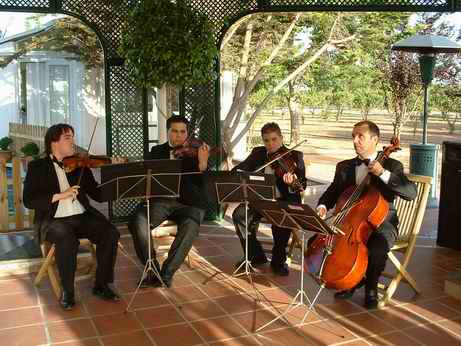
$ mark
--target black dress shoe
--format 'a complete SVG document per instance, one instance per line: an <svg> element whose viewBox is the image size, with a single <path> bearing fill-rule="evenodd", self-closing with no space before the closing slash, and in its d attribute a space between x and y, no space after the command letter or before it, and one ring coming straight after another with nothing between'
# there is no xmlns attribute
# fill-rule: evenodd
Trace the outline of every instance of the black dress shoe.
<svg viewBox="0 0 461 346"><path fill-rule="evenodd" d="M287 265L286 264L280 265L275 265L271 264L271 268L274 274L278 276L288 276L289 274L289 270Z"/></svg>
<svg viewBox="0 0 461 346"><path fill-rule="evenodd" d="M142 289L150 287L155 287L155 276L150 274L143 278L145 279L140 279L138 282L139 287Z"/></svg>
<svg viewBox="0 0 461 346"><path fill-rule="evenodd" d="M371 289L373 290L367 290L365 294L365 301L364 306L368 309L376 309L378 306L378 301L379 303L378 297L377 290Z"/></svg>
<svg viewBox="0 0 461 346"><path fill-rule="evenodd" d="M61 297L59 301L61 307L65 310L70 310L74 307L75 303L74 293L73 292L63 291Z"/></svg>
<svg viewBox="0 0 461 346"><path fill-rule="evenodd" d="M120 299L119 295L112 290L107 284L103 285L96 285L93 289L93 294L105 300L116 301L120 300Z"/></svg>
<svg viewBox="0 0 461 346"><path fill-rule="evenodd" d="M364 285L365 285L365 279L362 279L356 286L351 289L347 290L340 291L335 293L334 296L337 299L350 299L353 295L355 291L356 290Z"/></svg>
<svg viewBox="0 0 461 346"><path fill-rule="evenodd" d="M154 276L153 279L153 287L163 287L170 288L172 283L172 277L170 277L162 276L162 280L159 279L157 276ZM162 281L163 281L164 286L162 285Z"/></svg>
<svg viewBox="0 0 461 346"><path fill-rule="evenodd" d="M337 299L350 299L353 295L355 291L355 288L353 288L349 290L345 290L337 292L334 294L334 298Z"/></svg>

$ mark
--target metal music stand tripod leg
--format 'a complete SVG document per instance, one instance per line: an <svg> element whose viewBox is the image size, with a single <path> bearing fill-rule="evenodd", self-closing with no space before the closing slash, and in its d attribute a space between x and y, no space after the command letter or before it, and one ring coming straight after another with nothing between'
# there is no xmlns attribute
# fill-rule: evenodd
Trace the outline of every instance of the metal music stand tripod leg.
<svg viewBox="0 0 461 346"><path fill-rule="evenodd" d="M289 213L282 209L279 214L281 215L281 223L288 221L292 226L296 226L301 231L302 235L301 242L302 240L301 257L301 273L300 286L297 293L288 306L285 311L280 314L272 320L257 329L256 332L258 332L278 320L283 319L288 322L285 317L288 314L293 310L300 306L307 306L308 308L302 320L303 324L309 312L313 312L318 315L314 308L314 306L319 297L321 292L325 286L322 284L312 301L308 297L304 289L304 265L305 257L304 259L305 247L305 232L303 228L299 224ZM280 225L281 227L284 225Z"/></svg>
<svg viewBox="0 0 461 346"><path fill-rule="evenodd" d="M309 303L308 307L309 309L306 313L302 321L303 323L307 315L313 307L315 300L311 301L307 295L304 290L304 260L305 240L305 236L303 231L302 236L301 242L302 240L301 259L301 273L300 286L297 293L288 306L281 314L272 320L257 329L256 332L258 332L263 329L272 324L278 320L283 318L285 320L285 316L298 307L306 305L305 300ZM318 298L318 295L315 297Z"/></svg>
<svg viewBox="0 0 461 346"><path fill-rule="evenodd" d="M137 287L126 308L124 312L128 312L137 294L144 279L148 277L148 273L151 272L158 278L162 285L162 287L166 287L165 283L164 283L152 257L151 231L150 216L150 202L149 198L151 187L151 177L152 173L150 169L148 169L146 177L147 181L146 182L146 199L147 209L146 207L147 215L147 219L148 245L148 260L147 260L140 280Z"/></svg>
<svg viewBox="0 0 461 346"><path fill-rule="evenodd" d="M275 177L272 175L259 173L245 172L221 172L214 178L213 186L216 192L218 203L244 203L245 209L245 256L244 260L234 271L232 275L234 277L246 275L252 284L251 275L258 275L249 258L249 243L248 220L248 212L251 198L266 199L273 199L275 195ZM240 271L244 268L243 272Z"/></svg>
<svg viewBox="0 0 461 346"><path fill-rule="evenodd" d="M244 275L248 276L251 282L251 274L255 274L255 270L250 261L248 257L248 244L249 246L248 237L248 208L249 204L248 201L245 201L245 258L243 262L238 266L233 273L233 277L238 277ZM244 266L245 267L245 271L241 273L239 273L240 269Z"/></svg>

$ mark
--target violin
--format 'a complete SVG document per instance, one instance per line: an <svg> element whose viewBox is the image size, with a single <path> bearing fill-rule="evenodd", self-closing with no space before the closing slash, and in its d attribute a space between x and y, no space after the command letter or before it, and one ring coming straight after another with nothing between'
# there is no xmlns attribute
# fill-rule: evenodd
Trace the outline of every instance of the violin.
<svg viewBox="0 0 461 346"><path fill-rule="evenodd" d="M296 158L291 154L294 149L300 146L308 140L303 140L290 149L283 146L278 150L274 153L268 155L269 157L269 161L254 171L255 173L263 171L265 167L270 166L274 171L275 175L283 179L283 176L287 173L294 174L297 167ZM292 187L296 192L300 192L304 191L304 187L296 177L292 183Z"/></svg>
<svg viewBox="0 0 461 346"><path fill-rule="evenodd" d="M82 168L82 169L86 167L91 168L98 168L104 165L112 163L111 158L103 155L88 155L74 154L74 155L67 157L63 159L64 169L67 174L73 171L78 168Z"/></svg>
<svg viewBox="0 0 461 346"><path fill-rule="evenodd" d="M173 154L176 159L181 159L186 157L191 158L197 158L199 149L205 142L199 139L193 138L188 138L183 145L178 146L173 149ZM210 155L222 152L225 154L221 147L210 147Z"/></svg>
<svg viewBox="0 0 461 346"><path fill-rule="evenodd" d="M284 179L283 178L286 173L295 174L297 167L296 158L292 151L287 149L284 145L275 152L268 155L269 161L271 162L270 167L274 170L274 174L280 178ZM305 190L299 179L295 178L291 186L295 192L301 192Z"/></svg>

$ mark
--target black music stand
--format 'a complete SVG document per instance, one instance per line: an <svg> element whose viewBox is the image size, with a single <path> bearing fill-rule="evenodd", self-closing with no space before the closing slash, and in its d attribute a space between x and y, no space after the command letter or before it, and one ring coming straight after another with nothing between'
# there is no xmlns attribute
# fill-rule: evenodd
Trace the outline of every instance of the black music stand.
<svg viewBox="0 0 461 346"><path fill-rule="evenodd" d="M308 301L308 310L301 321L304 322L309 312L314 311L313 307L325 285L322 283L312 302L304 291L304 263L305 241L305 235L308 231L329 235L343 233L336 229L333 229L322 220L312 208L306 204L292 203L285 201L271 201L255 200L250 202L251 206L256 209L272 223L280 227L292 229L300 231L302 235L301 264L301 274L300 287L295 296L284 312L277 317L257 329L259 331L285 316L291 311L299 306L305 305L304 298Z"/></svg>
<svg viewBox="0 0 461 346"><path fill-rule="evenodd" d="M275 197L275 176L271 174L244 172L236 171L238 172L210 172L208 175L209 188L213 190L213 195L217 197L218 203L245 203L245 259L233 273L235 277L246 275L250 277L251 272L250 269L254 270L248 258L248 205L250 201L263 200L273 200ZM245 271L241 273L238 272L244 265Z"/></svg>
<svg viewBox="0 0 461 346"><path fill-rule="evenodd" d="M144 199L147 207L148 252L148 259L145 265L141 278L135 291L125 311L127 312L135 298L143 280L147 276L149 271L153 272L164 288L165 285L157 268L152 257L150 213L150 198L179 198L182 166L182 160L149 160L129 163L109 165L102 166L101 173L101 182L102 197L104 201L108 201L126 199Z"/></svg>

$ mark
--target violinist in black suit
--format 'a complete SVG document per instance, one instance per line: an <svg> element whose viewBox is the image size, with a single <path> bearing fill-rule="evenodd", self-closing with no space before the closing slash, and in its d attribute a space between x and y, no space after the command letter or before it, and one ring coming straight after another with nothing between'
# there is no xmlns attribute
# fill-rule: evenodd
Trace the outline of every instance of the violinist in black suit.
<svg viewBox="0 0 461 346"><path fill-rule="evenodd" d="M194 239L198 236L200 225L203 220L207 206L206 192L202 174L186 174L181 177L180 195L179 199L163 198L153 198L150 202L150 229L147 228L147 213L145 205L139 205L130 221L128 226L133 238L136 252L142 264L146 264L148 257L148 239L151 229L159 225L166 220L176 221L178 230L167 257L160 270L159 263L155 260L155 264L166 286L170 287L174 273L179 269L191 248ZM153 147L145 159L178 159L175 154L181 150L177 150L188 145L188 132L189 122L184 116L172 116L167 121L168 142ZM191 157L185 155L180 158L182 161L183 173L199 173L207 170L210 147L204 143L197 150L197 156ZM150 273L141 283L141 287L155 286L161 286L160 280ZM155 259L155 254L153 250L151 256Z"/></svg>
<svg viewBox="0 0 461 346"><path fill-rule="evenodd" d="M270 161L270 157L285 148L283 144L283 137L279 126L275 123L267 123L261 128L261 133L264 146L255 147L247 158L233 169L235 171L239 170L252 172L263 166L266 162ZM289 201L298 203L302 203L302 191L295 190L293 186L295 182L300 184L304 190L306 186L305 167L302 152L294 150L284 158L292 160L296 168L292 173L286 173L282 176L276 176L276 200ZM286 249L292 230L272 225L273 243L271 266L272 270L275 275L286 276L290 274L286 263ZM262 217L256 210L250 207L247 214L248 220L248 258L254 266L265 264L267 260L260 243L256 236L260 221ZM243 250L245 253L245 204L240 204L234 211L232 216L234 225L242 245ZM273 167L269 166L265 168L265 173L274 173ZM243 259L236 264L237 268L241 264Z"/></svg>
<svg viewBox="0 0 461 346"><path fill-rule="evenodd" d="M336 292L335 297L339 299L345 299L350 298L358 287L365 285L365 307L370 309L376 308L378 304L377 287L379 278L385 267L388 251L393 245L397 237L398 218L393 203L396 195L406 200L411 200L415 198L417 193L415 184L409 181L404 174L403 166L401 162L391 158L386 159L382 166L376 159L378 155L376 148L379 140L380 132L378 126L370 121L360 121L353 126L352 136L354 148L357 154L356 158L342 161L337 164L334 179L331 184L319 199L317 209L319 216L324 217L329 209L333 208L341 194L349 187L358 184L365 178L367 174L371 174L371 184L377 188L390 205L390 210L384 222L370 236L367 243L369 257L365 279L351 290Z"/></svg>
<svg viewBox="0 0 461 346"><path fill-rule="evenodd" d="M62 159L74 154L74 129L68 124L58 124L50 127L47 131L45 137L45 145L46 157L30 162L24 184L23 200L26 207L35 210L34 227L38 234L39 240L45 240L56 245L56 261L63 290L60 302L61 307L67 311L75 305L74 292L74 280L79 242L78 238L87 238L96 245L97 268L93 293L104 300L119 300L119 296L107 285L113 282L119 232L99 211L90 205L88 196L97 201L101 201L101 191L98 187L90 168L80 168L68 173L64 170ZM83 170L81 181L77 186L81 169Z"/></svg>

